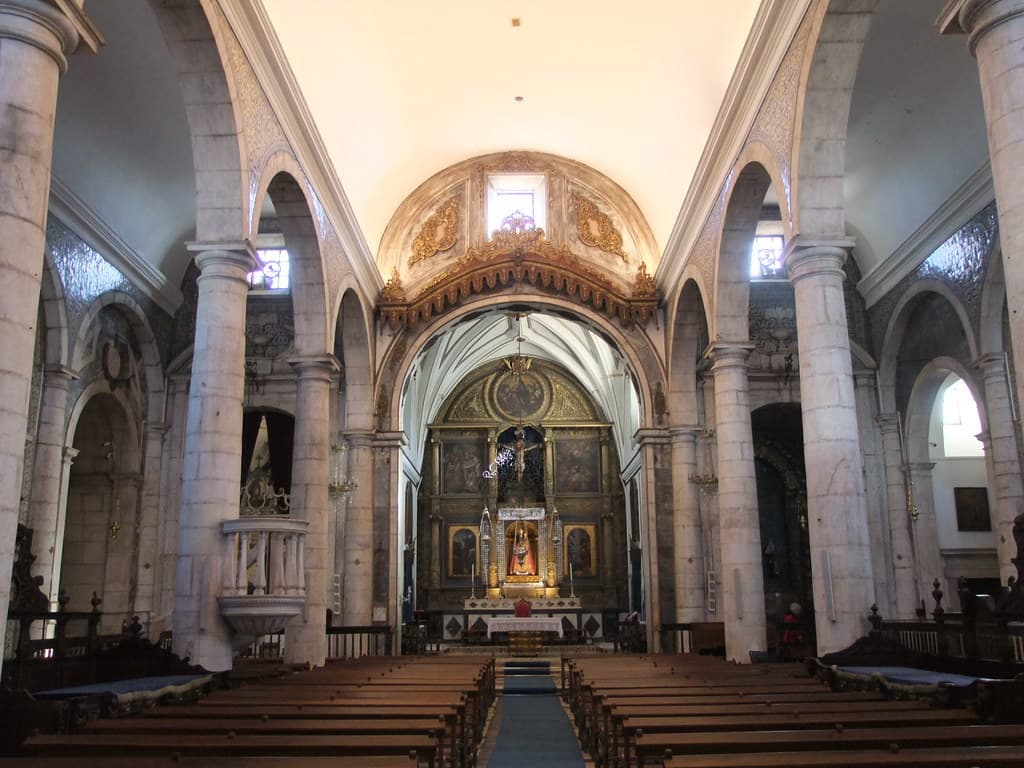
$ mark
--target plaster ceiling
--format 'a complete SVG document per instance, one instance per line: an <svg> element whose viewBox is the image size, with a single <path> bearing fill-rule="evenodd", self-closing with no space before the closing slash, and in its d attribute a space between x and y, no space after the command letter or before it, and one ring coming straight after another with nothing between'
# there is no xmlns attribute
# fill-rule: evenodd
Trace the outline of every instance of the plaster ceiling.
<svg viewBox="0 0 1024 768"><path fill-rule="evenodd" d="M597 169L624 187L643 211L663 252L759 4L756 0L636 0L625 6L620 0L437 0L396 0L340 3L335 0L257 0L263 3L371 249L376 252L386 224L404 198L430 176L455 163L477 155L506 150L544 151L576 160Z"/></svg>
<svg viewBox="0 0 1024 768"><path fill-rule="evenodd" d="M874 14L855 83L848 128L845 185L848 229L858 237L855 255L862 274L867 275L902 245L966 180L988 162L988 147L977 68L964 36L940 36L933 25L946 0L880 0Z"/></svg>

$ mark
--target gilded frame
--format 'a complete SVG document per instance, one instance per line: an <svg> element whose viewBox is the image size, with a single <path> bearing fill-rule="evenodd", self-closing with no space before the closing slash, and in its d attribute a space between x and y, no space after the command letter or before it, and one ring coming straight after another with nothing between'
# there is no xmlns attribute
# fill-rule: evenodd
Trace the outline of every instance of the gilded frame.
<svg viewBox="0 0 1024 768"><path fill-rule="evenodd" d="M598 564L597 555L598 545L596 524L588 523L563 523L563 568L564 578L568 579L570 562L573 566L573 578L593 578L598 576ZM581 531L587 538L589 548L579 553L573 552L574 548L571 543L574 539L573 533L577 531Z"/></svg>
<svg viewBox="0 0 1024 768"><path fill-rule="evenodd" d="M468 578L473 574L473 569L468 566L471 564L475 565L475 574L478 579L481 574L479 531L479 524L448 523L447 567L446 572L448 577L457 579ZM464 553L456 553L456 536L462 531L469 531L473 536L473 555L467 558Z"/></svg>

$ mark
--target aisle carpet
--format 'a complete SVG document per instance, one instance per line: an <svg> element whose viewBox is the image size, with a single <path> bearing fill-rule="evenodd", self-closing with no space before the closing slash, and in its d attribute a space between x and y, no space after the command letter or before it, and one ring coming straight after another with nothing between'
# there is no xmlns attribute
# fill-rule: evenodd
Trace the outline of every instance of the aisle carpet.
<svg viewBox="0 0 1024 768"><path fill-rule="evenodd" d="M584 768L584 761L575 733L556 693L548 662L532 662L510 661L505 665L505 685L498 735L488 766L494 768Z"/></svg>

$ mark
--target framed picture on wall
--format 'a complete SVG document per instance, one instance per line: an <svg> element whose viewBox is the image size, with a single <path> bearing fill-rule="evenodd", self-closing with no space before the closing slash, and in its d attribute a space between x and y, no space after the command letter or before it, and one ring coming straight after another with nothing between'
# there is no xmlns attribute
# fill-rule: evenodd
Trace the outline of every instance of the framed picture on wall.
<svg viewBox="0 0 1024 768"><path fill-rule="evenodd" d="M479 550L478 543L479 535L479 526L466 524L448 524L448 562L447 575L452 578L469 578L475 573L479 577L480 573Z"/></svg>
<svg viewBox="0 0 1024 768"><path fill-rule="evenodd" d="M567 578L569 571L570 564L574 578L588 578L597 576L597 553L596 524L585 524L567 523L563 525L564 547L564 572Z"/></svg>
<svg viewBox="0 0 1024 768"><path fill-rule="evenodd" d="M984 532L991 531L991 522L988 498L987 487L954 487L954 498L958 531L963 532Z"/></svg>
<svg viewBox="0 0 1024 768"><path fill-rule="evenodd" d="M561 493L596 493L600 491L600 442L596 439L563 439L555 442L554 447L556 492Z"/></svg>

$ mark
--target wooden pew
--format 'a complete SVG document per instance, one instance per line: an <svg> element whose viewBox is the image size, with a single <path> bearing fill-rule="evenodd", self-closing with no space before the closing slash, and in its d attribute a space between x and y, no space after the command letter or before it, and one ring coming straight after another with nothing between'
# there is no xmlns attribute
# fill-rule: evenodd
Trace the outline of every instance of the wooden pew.
<svg viewBox="0 0 1024 768"><path fill-rule="evenodd" d="M832 752L790 752L705 755L691 755L664 760L664 768L834 768L838 765L848 768L867 766L874 768L1018 768L1024 764L1024 746L974 746L969 747L867 750L845 750L838 756Z"/></svg>

